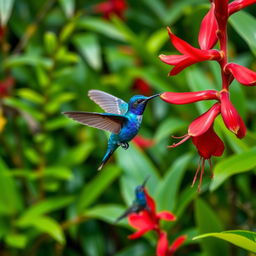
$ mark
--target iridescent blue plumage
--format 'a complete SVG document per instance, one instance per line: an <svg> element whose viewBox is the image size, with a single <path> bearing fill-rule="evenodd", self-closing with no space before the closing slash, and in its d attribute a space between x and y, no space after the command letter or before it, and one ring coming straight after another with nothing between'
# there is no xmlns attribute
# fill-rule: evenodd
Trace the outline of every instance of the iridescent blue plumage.
<svg viewBox="0 0 256 256"><path fill-rule="evenodd" d="M75 111L68 112L64 112L64 114L78 122L90 126L100 129L105 130L112 132L112 133L108 141L108 147L104 157L98 170L101 170L103 166L107 161L116 149L120 146L126 149L129 147L128 142L136 136L138 132L141 125L143 113L145 109L147 102L151 99L155 97L159 96L159 94L148 97L141 95L136 95L131 98L128 103L114 96L99 90L90 90L88 94L90 98L98 104L103 109L109 113L73 112Z"/></svg>
<svg viewBox="0 0 256 256"><path fill-rule="evenodd" d="M135 192L135 199L132 204L121 216L117 218L115 222L117 222L126 217L130 214L133 213L137 213L148 208L147 205L147 201L146 197L145 188L146 183L149 178L148 176L143 183L143 184L136 187Z"/></svg>

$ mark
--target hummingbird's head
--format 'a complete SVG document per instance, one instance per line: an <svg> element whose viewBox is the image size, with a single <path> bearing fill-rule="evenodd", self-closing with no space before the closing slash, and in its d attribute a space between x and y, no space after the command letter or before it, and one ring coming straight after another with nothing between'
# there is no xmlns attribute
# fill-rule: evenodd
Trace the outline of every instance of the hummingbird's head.
<svg viewBox="0 0 256 256"><path fill-rule="evenodd" d="M160 95L161 94L158 94L148 97L141 95L136 95L131 98L129 102L129 110L135 114L138 115L142 115L146 106L146 105L149 100L154 98Z"/></svg>

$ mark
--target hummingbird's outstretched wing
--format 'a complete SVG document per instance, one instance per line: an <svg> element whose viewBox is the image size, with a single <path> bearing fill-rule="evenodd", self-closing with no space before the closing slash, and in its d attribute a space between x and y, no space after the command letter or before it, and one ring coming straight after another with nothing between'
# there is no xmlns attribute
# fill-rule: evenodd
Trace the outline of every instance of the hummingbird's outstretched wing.
<svg viewBox="0 0 256 256"><path fill-rule="evenodd" d="M63 112L63 114L72 119L82 124L90 126L99 129L109 131L118 134L122 126L122 124L126 119L126 117L121 115L110 114L106 113L100 114L102 113L83 112L75 111L72 111L68 112Z"/></svg>
<svg viewBox="0 0 256 256"><path fill-rule="evenodd" d="M105 92L98 90L90 90L88 93L89 98L99 105L105 112L122 115L123 114L125 114L128 110L128 104L124 101L123 100Z"/></svg>

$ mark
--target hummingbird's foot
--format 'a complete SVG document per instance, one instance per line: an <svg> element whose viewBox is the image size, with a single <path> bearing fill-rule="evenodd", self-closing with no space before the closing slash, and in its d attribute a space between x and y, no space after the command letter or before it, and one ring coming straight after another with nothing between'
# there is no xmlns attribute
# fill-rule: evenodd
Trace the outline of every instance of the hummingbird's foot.
<svg viewBox="0 0 256 256"><path fill-rule="evenodd" d="M120 144L122 148L124 148L126 151L129 147L129 144L126 142Z"/></svg>

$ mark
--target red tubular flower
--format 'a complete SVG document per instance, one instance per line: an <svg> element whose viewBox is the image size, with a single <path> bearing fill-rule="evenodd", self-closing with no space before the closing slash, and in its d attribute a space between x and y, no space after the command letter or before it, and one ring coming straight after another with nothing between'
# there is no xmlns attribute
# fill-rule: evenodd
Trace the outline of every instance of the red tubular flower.
<svg viewBox="0 0 256 256"><path fill-rule="evenodd" d="M159 56L160 60L169 65L173 65L175 66L168 75L175 75L182 71L185 68L195 63L196 63L208 60L220 60L222 56L221 55L219 51L215 50L204 50L198 49L192 46L183 40L173 34L169 27L168 28L168 33L171 41L174 46L179 52L183 54L184 55L163 55L163 54Z"/></svg>
<svg viewBox="0 0 256 256"><path fill-rule="evenodd" d="M110 18L112 14L114 14L121 18L123 18L124 11L127 9L127 5L125 0L108 0L106 1L101 3L95 6L94 10L98 13L102 13L105 18L108 19Z"/></svg>
<svg viewBox="0 0 256 256"><path fill-rule="evenodd" d="M152 90L150 86L145 80L140 78L136 78L134 81L132 88L134 90L138 91L140 94L145 95L147 96L152 95Z"/></svg>
<svg viewBox="0 0 256 256"><path fill-rule="evenodd" d="M198 39L199 43L201 49L206 50L210 49L215 45L217 41L217 37L216 33L218 28L218 25L215 16L215 5L213 2L209 11L203 19L200 28L199 35Z"/></svg>
<svg viewBox="0 0 256 256"><path fill-rule="evenodd" d="M171 246L168 245L167 234L166 232L161 232L159 240L157 246L157 256L172 256L177 249L183 244L186 239L186 235L180 236L176 239L175 240L171 245Z"/></svg>
<svg viewBox="0 0 256 256"><path fill-rule="evenodd" d="M148 209L141 211L138 213L133 213L128 216L128 220L129 224L137 230L136 232L129 236L129 239L136 239L140 237L147 232L151 230L154 230L160 233L160 220L172 221L176 221L176 216L170 212L168 211L162 211L158 213L156 213L156 208L155 203L152 197L148 194L147 190L145 190L147 201Z"/></svg>
<svg viewBox="0 0 256 256"><path fill-rule="evenodd" d="M233 63L228 63L225 67L225 71L228 72L230 72L238 82L244 85L249 86L255 86L256 84L256 72L253 71L247 68L237 64Z"/></svg>
<svg viewBox="0 0 256 256"><path fill-rule="evenodd" d="M2 98L8 96L10 92L11 86L12 88L15 82L15 81L13 77L7 77L7 78L1 81L0 82L0 98Z"/></svg>
<svg viewBox="0 0 256 256"><path fill-rule="evenodd" d="M229 15L231 15L236 12L239 11L244 8L248 6L256 3L256 0L238 0L231 2L228 7L228 11Z"/></svg>
<svg viewBox="0 0 256 256"><path fill-rule="evenodd" d="M228 14L228 0L214 0L215 6L215 11L214 11L216 19L218 24L218 28L221 30L224 30L227 24Z"/></svg>
<svg viewBox="0 0 256 256"><path fill-rule="evenodd" d="M223 91L220 93L221 107L221 114L224 122L227 128L235 134L238 138L242 138L245 136L246 132L246 127L242 119L239 114L235 108L232 104L229 98L229 94L227 91Z"/></svg>
<svg viewBox="0 0 256 256"><path fill-rule="evenodd" d="M183 104L187 104L192 103L203 100L218 100L218 92L214 90L203 90L205 91L189 92L176 93L174 92L166 92L161 94L160 97L163 100L169 103L174 104L178 104L176 105Z"/></svg>
<svg viewBox="0 0 256 256"><path fill-rule="evenodd" d="M145 138L139 135L137 135L133 140L134 143L140 148L145 149L143 148L148 148L152 147L155 143L155 141L154 140Z"/></svg>

